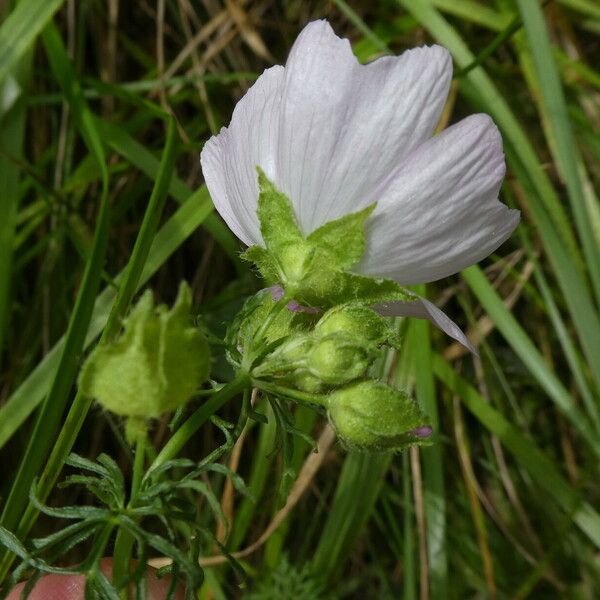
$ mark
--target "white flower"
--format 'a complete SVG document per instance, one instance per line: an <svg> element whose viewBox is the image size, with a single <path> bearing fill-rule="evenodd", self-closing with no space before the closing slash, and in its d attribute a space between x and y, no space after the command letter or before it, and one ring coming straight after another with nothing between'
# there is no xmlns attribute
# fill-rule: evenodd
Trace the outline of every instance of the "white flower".
<svg viewBox="0 0 600 600"><path fill-rule="evenodd" d="M260 166L272 182L291 199L300 227L306 235L327 222L377 202L377 208L367 224L367 252L355 270L363 274L391 278L404 285L431 282L460 271L486 257L507 239L519 222L519 214L497 200L505 169L500 133L490 118L483 114L472 115L434 136L452 77L452 60L447 50L439 46L414 48L397 57L382 57L367 65L359 65L347 40L338 38L325 20L308 23L293 45L285 67L277 66L267 69L235 107L230 125L208 141L201 154L202 171L216 207L231 229L246 245L263 244L256 212L258 195L256 167ZM410 303L396 303L387 306L387 313L429 318L455 339L470 345L458 327L431 303L421 300Z"/></svg>

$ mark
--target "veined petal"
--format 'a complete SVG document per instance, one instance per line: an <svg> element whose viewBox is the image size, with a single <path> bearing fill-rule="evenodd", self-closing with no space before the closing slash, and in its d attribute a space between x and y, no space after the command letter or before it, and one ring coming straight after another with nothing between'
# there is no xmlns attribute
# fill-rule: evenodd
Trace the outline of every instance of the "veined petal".
<svg viewBox="0 0 600 600"><path fill-rule="evenodd" d="M283 67L275 66L265 71L237 104L234 110L230 126L222 129L205 144L201 154L201 164L206 183L216 208L233 232L247 245L262 244L257 214L258 185L256 167L260 165L271 180L276 180L275 161L279 126L280 99L283 80Z"/></svg>
<svg viewBox="0 0 600 600"><path fill-rule="evenodd" d="M384 304L380 304L373 307L377 312L383 316L398 316L428 319L430 321L450 337L457 341L468 349L472 354L478 355L477 350L459 327L440 309L428 300L416 296L414 302L393 302Z"/></svg>
<svg viewBox="0 0 600 600"><path fill-rule="evenodd" d="M444 48L437 46L410 50L398 57L384 57L364 66L359 64L353 54L348 40L337 38L327 21L315 21L306 27L295 42L286 64L280 118L276 183L292 200L302 229L306 235L327 222L365 207L377 200L378 185L401 160L432 135L447 96L452 70L450 56Z"/></svg>
<svg viewBox="0 0 600 600"><path fill-rule="evenodd" d="M430 282L455 273L487 256L509 237L519 222L519 211L509 209L496 199L506 170L500 134L488 115L478 114L467 118L424 143L395 169L381 189L380 201L368 227L367 251L357 270L361 273L392 278L405 285Z"/></svg>

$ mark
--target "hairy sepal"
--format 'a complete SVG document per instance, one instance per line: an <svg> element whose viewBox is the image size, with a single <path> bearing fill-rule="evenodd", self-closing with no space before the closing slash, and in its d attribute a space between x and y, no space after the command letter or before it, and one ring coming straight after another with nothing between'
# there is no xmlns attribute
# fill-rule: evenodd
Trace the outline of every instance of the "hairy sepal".
<svg viewBox="0 0 600 600"><path fill-rule="evenodd" d="M251 246L241 257L255 264L263 277L270 284L279 282L289 295L303 305L325 309L342 303L357 302L368 304L395 301L414 301L414 295L393 280L370 278L347 270L359 262L366 249L365 227L367 220L375 208L375 204L327 223L305 237L299 227L291 202L284 193L280 192L259 167L258 172L259 190L258 215L265 247Z"/></svg>

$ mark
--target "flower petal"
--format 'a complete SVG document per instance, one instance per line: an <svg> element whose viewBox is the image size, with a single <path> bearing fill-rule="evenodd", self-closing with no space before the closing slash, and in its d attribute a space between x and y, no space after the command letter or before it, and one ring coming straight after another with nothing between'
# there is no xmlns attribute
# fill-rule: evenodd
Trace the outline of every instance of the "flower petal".
<svg viewBox="0 0 600 600"><path fill-rule="evenodd" d="M478 114L465 119L424 143L390 175L375 212L368 225L368 240L367 251L357 270L362 273L392 278L405 285L430 282L455 273L487 256L508 238L519 222L519 211L509 209L496 199L506 170L500 134L488 115Z"/></svg>
<svg viewBox="0 0 600 600"><path fill-rule="evenodd" d="M377 312L383 316L398 316L420 318L428 319L430 321L449 336L467 348L472 354L479 355L475 347L457 325L440 309L432 303L424 298L416 297L415 302L394 302L376 305L373 307Z"/></svg>
<svg viewBox="0 0 600 600"><path fill-rule="evenodd" d="M257 215L258 184L256 166L260 165L271 180L276 179L275 166L275 157L278 137L280 100L284 67L276 66L265 71L237 104L234 110L230 126L222 129L205 144L200 159L205 180L216 208L232 231L247 245L262 243Z"/></svg>
<svg viewBox="0 0 600 600"><path fill-rule="evenodd" d="M338 38L325 20L311 23L301 32L290 53L285 69L285 82L283 87L276 182L292 200L303 231L307 234L326 222L363 208L380 198L376 197L377 185L399 161L432 135L446 99L451 78L451 60L447 51L439 46L420 48L408 51L398 57L383 57L366 66L359 64L353 54L348 40Z"/></svg>

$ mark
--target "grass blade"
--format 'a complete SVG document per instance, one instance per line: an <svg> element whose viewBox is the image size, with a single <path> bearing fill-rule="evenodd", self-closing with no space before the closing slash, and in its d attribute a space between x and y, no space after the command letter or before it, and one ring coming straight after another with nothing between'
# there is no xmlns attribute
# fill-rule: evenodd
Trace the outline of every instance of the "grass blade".
<svg viewBox="0 0 600 600"><path fill-rule="evenodd" d="M105 142L116 152L122 156L153 180L159 163L151 152L133 138L124 130L96 116L95 123ZM215 239L225 251L237 267L241 269L241 262L239 258L240 244L232 233L216 214L208 214L203 226ZM178 177L174 176L170 184L169 192L178 202L182 203L190 197L192 190Z"/></svg>
<svg viewBox="0 0 600 600"><path fill-rule="evenodd" d="M344 563L346 556L367 522L382 485L382 480L389 467L391 455L374 455L355 453L349 453L346 458L338 482L327 520L320 537L312 562L313 574L321 579L328 580L335 577Z"/></svg>
<svg viewBox="0 0 600 600"><path fill-rule="evenodd" d="M73 80L70 64L56 28L51 26L44 32L44 41L54 74L60 82L71 107L77 124L89 150L101 171L102 179L102 190L92 251L86 265L82 281L65 336L65 342L48 395L39 414L25 454L2 513L1 524L9 530L14 530L28 497L31 485L50 449L60 425L60 421L69 397L69 393L77 372L78 363L93 309L94 299L99 288L108 239L108 219L109 215L108 192L108 176L102 144L92 122L91 117L76 81Z"/></svg>
<svg viewBox="0 0 600 600"><path fill-rule="evenodd" d="M492 434L496 435L521 466L526 469L539 486L546 491L548 498L554 500L598 549L600 547L600 514L589 504L582 499L579 494L560 473L544 453L531 442L513 425L485 401L474 388L458 375L440 356L436 354L433 361L435 374L447 387L453 393L459 395L463 404Z"/></svg>
<svg viewBox="0 0 600 600"><path fill-rule="evenodd" d="M122 282L119 287L119 291L102 336L102 340L110 340L119 329L121 320L125 315L137 288L153 241L163 212L170 183L173 175L176 150L176 127L174 119L169 116L166 141L162 159L159 165L154 187L151 194L140 229L129 260L124 272Z"/></svg>
<svg viewBox="0 0 600 600"><path fill-rule="evenodd" d="M451 14L464 20L479 24L493 31L501 31L509 25L510 19L506 19L504 15L493 9L475 0L433 0L434 6L440 10Z"/></svg>
<svg viewBox="0 0 600 600"><path fill-rule="evenodd" d="M0 75L0 84L27 51L50 20L55 12L60 8L64 0L23 0L17 3L16 7L8 16L0 27Z"/></svg>
<svg viewBox="0 0 600 600"><path fill-rule="evenodd" d="M155 237L138 284L137 290L148 281L178 248L205 220L214 209L205 186L201 186L177 211L162 228ZM55 345L34 370L11 395L0 409L0 448L4 446L11 437L43 399L47 392L65 342L64 337ZM113 287L107 287L96 299L84 346L85 349L95 340L106 324L116 294ZM114 279L118 284L123 276L123 271Z"/></svg>
<svg viewBox="0 0 600 600"><path fill-rule="evenodd" d="M537 2L526 0L517 0L529 43L541 92L541 99L546 108L547 120L554 142L551 146L553 150L558 168L565 180L568 194L590 275L598 301L600 300L600 241L595 237L591 225L592 219L587 210L578 165L576 148L565 99L557 67L554 59L543 11Z"/></svg>
<svg viewBox="0 0 600 600"><path fill-rule="evenodd" d="M13 254L15 247L15 233L17 225L17 214L20 198L19 182L20 178L20 170L10 159L22 159L27 109L24 96L19 95L13 104L0 114L0 188L2 192L0 199L0 213L2 217L0 221L0 365L4 346L5 334L10 312L11 284ZM10 73L16 86L22 89L28 84L32 53L28 54L15 67Z"/></svg>
<svg viewBox="0 0 600 600"><path fill-rule="evenodd" d="M577 429L598 457L600 457L600 438L591 426L587 417L576 407L571 396L558 378L547 365L544 359L532 341L504 304L479 267L475 265L463 271L462 275L486 311L495 323L498 329L507 340L513 349L558 408Z"/></svg>

